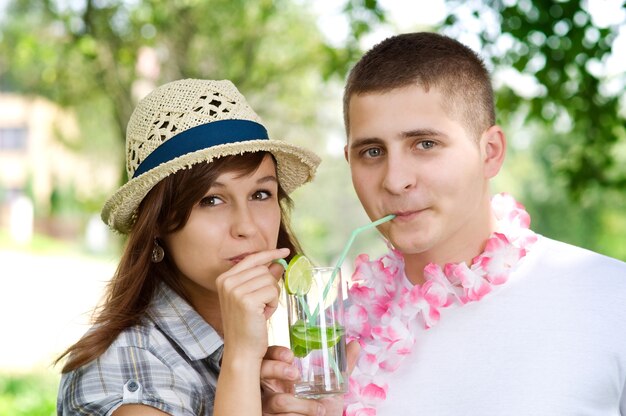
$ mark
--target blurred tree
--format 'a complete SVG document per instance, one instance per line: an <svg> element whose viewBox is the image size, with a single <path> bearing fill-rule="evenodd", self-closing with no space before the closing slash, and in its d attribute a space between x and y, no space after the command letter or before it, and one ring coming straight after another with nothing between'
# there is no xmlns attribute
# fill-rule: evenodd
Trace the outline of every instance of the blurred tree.
<svg viewBox="0 0 626 416"><path fill-rule="evenodd" d="M451 11L446 22L446 32L457 37L471 26L478 27L479 49L492 65L496 80L497 109L500 122L506 126L511 144L507 167L516 173L517 193L533 217L533 228L543 234L626 260L623 235L626 231L626 134L624 90L626 83L626 72L611 73L609 65L613 42L620 31L626 29L625 6L612 24L599 25L591 14L589 1L522 0L518 1L496 0L486 4L450 2Z"/></svg>
<svg viewBox="0 0 626 416"><path fill-rule="evenodd" d="M513 117L513 113L522 111L530 124L538 123L551 134L547 137L551 151L550 173L564 178L566 187L574 198L588 205L598 189L626 190L626 157L622 148L626 139L626 103L625 99L626 73L607 74L605 68L612 51L612 45L621 28L626 29L626 17L602 27L593 20L588 0L446 0L448 15L439 30L463 41L471 40L472 34L478 38L477 44L472 44L485 58L495 73L505 70L509 80L529 77L535 83L530 89L516 88L505 80L496 91L498 115L503 119ZM351 30L344 49L328 49L327 73L344 75L354 61L360 57L359 45L362 38L375 29L388 23L387 11L378 0L347 0L344 11L349 20ZM510 69L516 70L517 77L510 77Z"/></svg>
<svg viewBox="0 0 626 416"><path fill-rule="evenodd" d="M99 151L111 151L109 141L100 138L106 132L115 139L119 164L124 165L122 148L125 126L137 98L157 84L181 77L226 78L233 80L269 125L272 133L315 149L324 156L329 129L341 133L341 125L331 125L321 110L341 99L333 92L354 62L361 56L364 37L389 24L388 12L378 0L345 0L343 8L349 30L343 45L332 45L321 37L308 3L298 0L205 0L143 0L139 1L99 0L72 2L57 0L11 0L0 23L0 89L42 94L59 103L75 107L81 117L86 143ZM536 180L544 185L524 187L537 208L569 204L569 196L577 197L585 210L600 206L607 189L617 193L611 200L623 207L623 190L626 186L626 136L624 114L620 109L626 75L621 73L608 80L600 69L606 61L619 26L598 27L583 1L521 0L449 1L447 20L438 29L464 41L473 34L478 43L470 45L481 52L503 81L496 90L498 113L503 120L524 118L523 127L539 133L533 136L529 148L541 163L532 166L541 173ZM297 196L305 201L296 212L317 217L318 222L302 221L318 245L328 243L330 234L346 235L365 218L349 214L361 211L350 188L347 174L321 166L319 194L328 192L333 206L350 205L338 211L319 210L319 199ZM510 72L533 80L533 88L520 89L507 82ZM315 252L338 253L341 248L337 241ZM602 222L622 224L603 211ZM542 194L536 190L547 186L560 190ZM335 156L326 158L326 163L345 163ZM588 234L588 239L603 244L600 238ZM332 199L331 192L338 192L343 200ZM509 129L509 137L514 140L516 132ZM340 114L340 106L331 110Z"/></svg>
<svg viewBox="0 0 626 416"><path fill-rule="evenodd" d="M188 77L232 80L246 96L263 91L263 105L255 107L262 113L279 113L287 109L292 116L297 111L296 122L312 119L313 105L311 98L313 83L307 81L320 72L321 63L311 57L319 56L323 45L312 17L291 1L258 0L254 2L223 0L200 1L196 0L146 0L138 2L116 0L75 2L30 0L14 0L7 6L7 14L2 21L2 46L0 62L1 89L44 95L61 104L78 107L99 100L101 109L111 111L119 139L123 142L125 127L137 99L155 86L171 80Z"/></svg>
<svg viewBox="0 0 626 416"><path fill-rule="evenodd" d="M588 1L518 0L494 0L486 2L449 2L451 12L445 23L447 32L458 35L473 23L480 27L481 52L493 63L495 73L504 68L516 70L518 77L511 77L508 71L509 79L526 77L535 83L525 90L515 87L505 81L497 91L497 104L499 115L505 119L513 117L512 113L523 112L528 123L538 124L546 134L537 146L540 157L547 159L549 174L563 178L565 186L576 200L588 205L597 194L597 189L626 190L626 159L619 149L626 140L624 89L626 82L626 73L606 74L606 64L611 54L613 42L620 30L626 23L626 18L604 27L598 26L591 15ZM494 21L499 24L499 29L490 25Z"/></svg>
<svg viewBox="0 0 626 416"><path fill-rule="evenodd" d="M446 0L447 16L438 30L468 44L483 56L494 75L498 122L504 125L512 144L506 171L497 183L508 183L501 190L514 191L525 203L534 220L533 228L544 234L626 260L626 247L623 236L626 231L626 103L626 72L612 73L607 69L616 36L626 29L626 5L622 4L611 24L598 24L590 11L590 0L474 0L468 1ZM386 11L378 0L348 0L346 10L352 22L352 36L346 45L358 44L359 37L366 33L360 29L369 24L369 31L388 23ZM608 2L599 6L611 7Z"/></svg>
<svg viewBox="0 0 626 416"><path fill-rule="evenodd" d="M389 23L386 16L387 12L379 3L378 0L346 0L342 9L343 13L346 17L349 30L343 45L337 46L325 45L324 50L325 56L324 69L323 76L327 80L338 75L342 82L352 65L360 58L363 52L361 45L362 39L378 27Z"/></svg>
<svg viewBox="0 0 626 416"><path fill-rule="evenodd" d="M188 77L232 80L266 122L273 136L302 144L325 156L327 129L327 109L330 99L340 101L332 92L321 87L324 75L343 74L352 58L356 57L356 41L333 54L333 48L325 44L306 3L293 0L150 0L134 1L112 0L86 0L82 2L55 0L13 0L8 3L5 16L0 19L0 89L45 96L58 103L73 108L80 120L83 138L82 153L88 149L101 158L117 158L122 173L124 162L123 144L126 124L138 98L158 85L171 80ZM325 200L306 198L304 193L294 196L302 226L297 230L308 250L317 253L320 260L340 251L347 235L362 222L351 213L362 211L350 188L350 194L340 193L337 198L346 209L336 213ZM332 177L321 173L323 193L332 193L337 188L349 189L350 176ZM102 205L90 200L84 209L97 210ZM334 163L330 157L321 170ZM308 225L316 221L318 226L315 230ZM109 190L97 195L103 200ZM364 32L368 26L362 23L360 31ZM333 229L334 240L327 238Z"/></svg>

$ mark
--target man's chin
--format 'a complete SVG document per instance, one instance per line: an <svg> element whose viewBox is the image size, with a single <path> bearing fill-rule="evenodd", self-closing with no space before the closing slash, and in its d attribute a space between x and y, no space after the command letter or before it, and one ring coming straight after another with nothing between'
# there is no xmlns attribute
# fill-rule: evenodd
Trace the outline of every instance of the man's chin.
<svg viewBox="0 0 626 416"><path fill-rule="evenodd" d="M431 246L424 241L407 241L403 239L396 239L390 238L389 240L394 248L400 252L405 255L413 255L422 254L428 251Z"/></svg>

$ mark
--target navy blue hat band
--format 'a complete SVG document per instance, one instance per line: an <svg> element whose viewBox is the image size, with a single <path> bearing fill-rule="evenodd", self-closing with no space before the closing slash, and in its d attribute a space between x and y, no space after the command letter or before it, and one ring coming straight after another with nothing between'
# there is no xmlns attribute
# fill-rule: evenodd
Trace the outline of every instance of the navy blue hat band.
<svg viewBox="0 0 626 416"><path fill-rule="evenodd" d="M193 127L172 137L160 145L140 163L133 175L133 179L165 162L189 153L219 145L254 140L269 139L266 128L260 124L249 120L230 119L217 121Z"/></svg>

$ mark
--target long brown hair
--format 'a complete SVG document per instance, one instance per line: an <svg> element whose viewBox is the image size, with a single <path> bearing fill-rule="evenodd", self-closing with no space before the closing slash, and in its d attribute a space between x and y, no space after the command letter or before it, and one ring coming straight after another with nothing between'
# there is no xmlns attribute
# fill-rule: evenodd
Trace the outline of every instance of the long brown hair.
<svg viewBox="0 0 626 416"><path fill-rule="evenodd" d="M93 326L80 340L68 348L54 363L59 363L65 356L69 357L62 370L64 373L74 370L90 362L103 354L121 332L127 328L139 323L154 295L158 282L165 282L182 297L188 300L178 277L180 273L173 262L166 257L161 263L156 264L151 261L151 254L156 236L180 230L186 223L193 207L205 194L207 190L220 174L227 172L241 172L242 176L253 173L259 166L267 153L263 152L247 154L223 157L210 163L199 164L171 175L160 182L148 193L138 208L136 220L129 235L118 267L106 290L103 304L94 313ZM289 228L289 214L293 203L279 184L278 189L278 197L282 213L277 246L290 248L289 258L302 251L299 244Z"/></svg>

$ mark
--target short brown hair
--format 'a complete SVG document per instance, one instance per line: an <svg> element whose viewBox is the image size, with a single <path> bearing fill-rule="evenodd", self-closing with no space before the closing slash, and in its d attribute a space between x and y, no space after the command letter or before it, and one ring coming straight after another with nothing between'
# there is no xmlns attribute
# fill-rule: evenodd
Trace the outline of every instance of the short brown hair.
<svg viewBox="0 0 626 416"><path fill-rule="evenodd" d="M436 86L442 93L444 98L444 108L464 124L468 132L478 138L486 129L495 124L495 116L493 91L489 74L481 58L469 48L457 41L442 35L426 32L403 34L388 38L376 45L361 58L349 73L344 93L343 104L346 133L349 134L349 106L352 96L367 93L381 93L411 85L418 85L426 91Z"/></svg>

